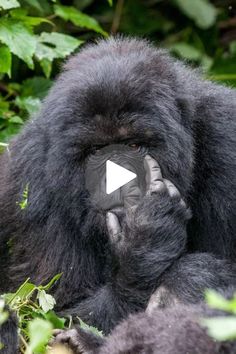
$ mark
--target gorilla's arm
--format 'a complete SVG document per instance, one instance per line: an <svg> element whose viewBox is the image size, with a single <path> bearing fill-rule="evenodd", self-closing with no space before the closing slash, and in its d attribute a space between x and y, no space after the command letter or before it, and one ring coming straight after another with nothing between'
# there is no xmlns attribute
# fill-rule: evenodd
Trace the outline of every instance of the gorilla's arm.
<svg viewBox="0 0 236 354"><path fill-rule="evenodd" d="M90 353L93 354L115 354L126 353L133 354L152 353L175 354L191 353L192 354L211 354L234 353L236 348L235 342L218 342L209 337L205 328L200 325L200 320L205 317L210 317L220 315L217 311L210 310L202 305L197 305L190 307L179 303L167 309L157 309L150 313L140 313L135 315L131 315L114 329L110 336L103 338L96 336L92 333L80 328L74 329L64 332L58 332L54 342L64 344L71 349L74 354Z"/></svg>
<svg viewBox="0 0 236 354"><path fill-rule="evenodd" d="M115 328L109 337L102 339L98 337L96 339L93 334L87 332L78 327L72 330L59 332L56 337L55 341L61 343L65 343L71 347L74 353L83 353L85 352L109 354L124 353L134 353L153 352L169 354L178 353L187 353L196 354L207 353L211 354L226 353L233 353L236 348L235 342L223 343L216 342L208 336L205 329L199 325L199 320L204 317L223 315L216 311L210 310L199 300L203 300L203 290L207 287L215 288L221 291L223 295L231 296L236 285L235 266L226 261L218 259L208 254L195 254L182 257L174 263L172 267L163 275L161 285L152 296L148 304L146 313L142 312L140 314L131 316Z"/></svg>
<svg viewBox="0 0 236 354"><path fill-rule="evenodd" d="M186 222L189 217L189 212L186 206L176 188L168 181L162 179L160 168L154 159L147 157L148 165L148 175L149 181L147 194L138 206L132 211L126 214L126 219L121 226L117 217L113 213L109 212L107 218L108 229L113 251L117 264L110 279L105 286L99 289L86 299L75 306L66 310L67 313L80 316L83 320L96 326L101 329L106 333L116 324L129 313L135 312L144 308L151 294L158 286L160 277L167 268L181 255L184 250L186 239L186 233L185 228Z"/></svg>

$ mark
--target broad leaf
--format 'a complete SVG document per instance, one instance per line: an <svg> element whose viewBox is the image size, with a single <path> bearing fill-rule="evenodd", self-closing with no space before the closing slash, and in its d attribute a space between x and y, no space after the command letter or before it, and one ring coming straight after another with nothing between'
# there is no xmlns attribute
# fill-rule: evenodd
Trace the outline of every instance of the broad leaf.
<svg viewBox="0 0 236 354"><path fill-rule="evenodd" d="M63 273L59 273L57 274L51 279L49 283L43 286L41 284L40 288L46 291L50 289L61 277Z"/></svg>
<svg viewBox="0 0 236 354"><path fill-rule="evenodd" d="M75 8L71 6L54 5L54 10L56 15L60 17L66 21L70 21L75 25L80 27L89 29L107 36L106 32L101 28L101 27L95 19L83 13Z"/></svg>
<svg viewBox="0 0 236 354"><path fill-rule="evenodd" d="M26 352L26 354L31 354L32 352L37 353L43 353L45 352L45 348L52 334L53 327L51 323L45 320L38 318L35 319L29 323L29 339L30 337L29 347Z"/></svg>
<svg viewBox="0 0 236 354"><path fill-rule="evenodd" d="M4 45L0 47L0 73L7 73L10 78L11 75L11 54L9 48L6 46Z"/></svg>
<svg viewBox="0 0 236 354"><path fill-rule="evenodd" d="M18 289L15 293L8 293L3 296L7 303L8 304L13 305L15 300L17 300L19 297L21 301L22 301L26 300L32 293L35 289L37 287L33 284L29 282L29 277Z"/></svg>
<svg viewBox="0 0 236 354"><path fill-rule="evenodd" d="M196 24L199 28L206 29L210 27L214 24L216 19L217 11L213 4L212 4L207 0L174 0L177 2L176 3L185 15L192 19Z"/></svg>
<svg viewBox="0 0 236 354"><path fill-rule="evenodd" d="M44 12L44 10L41 3L40 4L40 0L24 0L24 3L28 4L28 5L36 10L41 14L45 13Z"/></svg>
<svg viewBox="0 0 236 354"><path fill-rule="evenodd" d="M9 316L9 314L6 310L5 312L5 302L1 297L0 299L0 326L5 322L6 322Z"/></svg>
<svg viewBox="0 0 236 354"><path fill-rule="evenodd" d="M183 42L179 42L179 43L174 44L169 48L172 50L180 56L187 59L192 60L198 60L200 59L202 55L201 51L200 51L191 45L188 44Z"/></svg>
<svg viewBox="0 0 236 354"><path fill-rule="evenodd" d="M52 61L49 60L45 58L46 59L42 59L40 62L40 65L47 79L49 79L51 75L52 67Z"/></svg>
<svg viewBox="0 0 236 354"><path fill-rule="evenodd" d="M80 326L81 328L86 330L87 331L91 332L97 336L102 337L103 337L103 332L98 330L96 327L90 326L84 322L78 317L80 324Z"/></svg>
<svg viewBox="0 0 236 354"><path fill-rule="evenodd" d="M49 23L49 24L53 25L53 23L45 18L39 17L35 17L29 16L28 17L27 12L25 9L19 8L21 9L16 9L11 11L11 17L15 19L19 20L25 24L26 26L33 27L38 25L42 23L43 22Z"/></svg>
<svg viewBox="0 0 236 354"><path fill-rule="evenodd" d="M43 99L46 95L50 87L51 87L52 83L51 81L43 77L39 76L35 76L33 77L23 81L22 88L22 97L27 97L29 96L41 99Z"/></svg>
<svg viewBox="0 0 236 354"><path fill-rule="evenodd" d="M58 317L55 313L55 312L50 310L46 313L44 313L42 314L46 320L47 320L52 323L53 327L56 329L63 329L65 326L66 319Z"/></svg>
<svg viewBox="0 0 236 354"><path fill-rule="evenodd" d="M9 123L18 124L24 124L24 122L21 117L20 117L16 115L15 115L8 120Z"/></svg>
<svg viewBox="0 0 236 354"><path fill-rule="evenodd" d="M84 42L68 35L63 34L54 32L52 33L43 32L38 38L38 42L36 52L36 57L39 61L46 76L49 77L51 72L51 64L54 59L59 58L63 58L70 54L79 46Z"/></svg>
<svg viewBox="0 0 236 354"><path fill-rule="evenodd" d="M9 10L7 9L15 8L20 6L19 2L16 0L0 0L0 9Z"/></svg>
<svg viewBox="0 0 236 354"><path fill-rule="evenodd" d="M229 300L225 298L220 294L213 290L207 290L205 295L207 304L212 308L230 312L236 314L236 296Z"/></svg>
<svg viewBox="0 0 236 354"><path fill-rule="evenodd" d="M56 303L55 299L51 295L46 293L45 290L39 290L38 293L37 298L39 301L40 306L43 310L43 311L47 313L48 311L53 309Z"/></svg>
<svg viewBox="0 0 236 354"><path fill-rule="evenodd" d="M20 97L18 96L15 100L15 104L21 109L25 110L29 115L32 115L38 112L41 106L41 102L40 99L33 97Z"/></svg>
<svg viewBox="0 0 236 354"><path fill-rule="evenodd" d="M42 51L38 50L39 48L37 47L37 52L36 54L39 59L46 59L63 58L72 53L77 47L83 43L83 41L76 39L71 36L59 33L54 32L50 33L44 32L39 36L39 44L41 44L40 50L41 49ZM44 51L42 48L43 45ZM44 48L46 47L47 49Z"/></svg>
<svg viewBox="0 0 236 354"><path fill-rule="evenodd" d="M4 17L0 19L0 40L10 48L11 52L27 63L28 66L33 69L34 68L32 57L35 52L37 43L36 38L29 29L22 23L16 20Z"/></svg>
<svg viewBox="0 0 236 354"><path fill-rule="evenodd" d="M221 341L236 339L236 317L216 317L214 318L204 319L201 321L202 325L206 326L208 331L208 334L215 339Z"/></svg>

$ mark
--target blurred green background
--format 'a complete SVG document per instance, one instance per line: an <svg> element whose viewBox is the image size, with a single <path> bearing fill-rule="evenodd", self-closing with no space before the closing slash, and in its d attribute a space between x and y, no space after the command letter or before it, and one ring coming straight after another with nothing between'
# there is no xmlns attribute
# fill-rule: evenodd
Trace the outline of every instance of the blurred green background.
<svg viewBox="0 0 236 354"><path fill-rule="evenodd" d="M46 95L53 79L58 72L64 59L73 52L79 51L81 46L96 39L119 33L141 37L149 38L158 46L169 48L174 55L188 62L194 67L201 66L205 76L230 86L236 86L236 1L220 0L111 0L76 0L72 1L34 0L0 0L0 143L7 142L9 138L20 130L28 116L37 112L40 106L42 98Z"/></svg>

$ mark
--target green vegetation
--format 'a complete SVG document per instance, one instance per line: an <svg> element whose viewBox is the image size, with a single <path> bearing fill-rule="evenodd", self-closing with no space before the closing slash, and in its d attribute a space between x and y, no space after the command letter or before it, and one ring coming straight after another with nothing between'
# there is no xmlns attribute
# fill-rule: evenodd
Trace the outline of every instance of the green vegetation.
<svg viewBox="0 0 236 354"><path fill-rule="evenodd" d="M42 99L46 94L51 85L51 81L59 71L62 62L68 55L79 50L80 46L90 40L106 36L111 33L119 33L149 38L158 45L168 48L177 56L188 61L193 65L202 67L210 78L224 82L232 86L236 84L236 57L235 12L229 0L172 0L168 1L160 0L121 0L113 1L77 0L60 1L52 0L0 0L0 142L5 142L20 130L28 116L37 113Z"/></svg>
<svg viewBox="0 0 236 354"><path fill-rule="evenodd" d="M192 65L201 67L209 78L236 87L236 13L229 0L115 0L67 0L0 0L0 152L7 147L8 140L21 129L28 117L37 113L44 98L52 84L52 80L59 71L63 60L69 55L80 50L81 45L92 40L118 33L148 38L158 45L170 49L174 55L187 61ZM53 328L64 328L65 320L57 317L53 310L55 299L47 293L50 287L60 276L56 276L47 286L36 286L27 281L13 294L7 294L0 302L0 326L6 321L9 315L4 306L4 301L16 312L19 319L19 325L22 353L45 353L46 344L52 333ZM209 305L228 311L233 315L226 318L210 319L205 320L204 324L208 326L210 334L220 340L236 337L236 298L228 302L213 292L209 292L207 298ZM21 199L18 203L21 210L27 207L28 186L26 186Z"/></svg>
<svg viewBox="0 0 236 354"><path fill-rule="evenodd" d="M208 290L206 293L206 301L211 308L224 311L229 314L226 316L215 317L211 318L202 320L202 324L208 328L208 334L218 341L235 340L236 338L236 293L232 298L228 300L216 292L212 290Z"/></svg>
<svg viewBox="0 0 236 354"><path fill-rule="evenodd" d="M26 354L39 353L45 353L46 348L48 341L52 335L53 328L62 329L65 325L65 319L59 318L53 310L55 303L55 299L50 295L47 292L54 283L62 276L59 274L54 277L46 286L36 286L29 282L28 278L15 293L7 294L3 295L1 301L2 306L0 306L0 322L2 317L3 319L2 324L7 318L7 313L4 309L3 305L4 301L8 305L10 309L16 313L19 323L21 352Z"/></svg>
<svg viewBox="0 0 236 354"><path fill-rule="evenodd" d="M70 328L71 324L71 321L57 316L53 310L56 303L55 299L51 295L47 293L50 289L60 278L62 274L58 274L45 286L37 286L33 284L27 279L19 288L15 293L4 294L0 299L0 326L7 321L9 314L5 309L6 304L9 308L16 313L19 325L20 345L20 352L27 354L44 354L48 347L48 342L53 334L53 329L63 329ZM80 322L81 327L92 332L97 335L102 336L102 333L95 328L87 325L82 320L78 318ZM1 343L0 349L4 346Z"/></svg>

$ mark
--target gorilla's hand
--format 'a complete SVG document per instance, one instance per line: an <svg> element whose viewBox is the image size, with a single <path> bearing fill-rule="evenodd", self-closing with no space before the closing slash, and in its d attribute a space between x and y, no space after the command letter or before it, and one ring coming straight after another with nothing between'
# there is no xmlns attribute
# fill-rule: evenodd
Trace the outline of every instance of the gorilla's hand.
<svg viewBox="0 0 236 354"><path fill-rule="evenodd" d="M114 251L114 257L110 257L114 263L111 276L109 275L108 282L91 296L70 309L68 313L78 315L87 323L95 325L106 333L129 314L145 308L152 293L160 284L164 275L169 272L167 270L184 251L186 240L186 222L190 214L178 191L172 183L162 178L160 167L152 157L146 155L145 162L146 176L148 188L144 197L138 205L129 209L124 217L121 212L118 216L114 210L107 213L107 225L112 247ZM127 196L132 195L127 192Z"/></svg>
<svg viewBox="0 0 236 354"><path fill-rule="evenodd" d="M119 275L124 274L126 279L129 283L137 283L141 286L145 286L153 284L165 270L168 267L181 255L184 250L186 241L186 222L190 216L190 212L176 187L169 181L162 178L161 169L157 162L151 157L148 154L145 159L147 190L146 194L140 204L127 210L125 219L121 224L116 214L112 212L107 212L107 225L112 245L119 259L120 269Z"/></svg>

